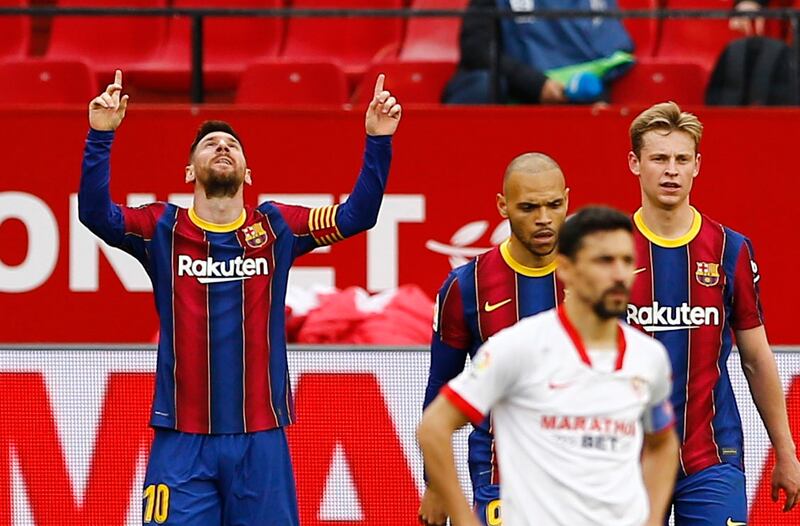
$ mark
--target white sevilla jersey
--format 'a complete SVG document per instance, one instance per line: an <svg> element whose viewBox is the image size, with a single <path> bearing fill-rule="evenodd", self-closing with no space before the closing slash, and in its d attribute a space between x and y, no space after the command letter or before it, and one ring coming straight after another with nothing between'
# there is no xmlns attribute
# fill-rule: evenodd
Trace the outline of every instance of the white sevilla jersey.
<svg viewBox="0 0 800 526"><path fill-rule="evenodd" d="M671 382L670 364L664 347L657 341L620 322L617 351L587 351L562 307L523 320L489 339L476 356L472 369L461 374L443 389L443 394L476 424L491 410L500 468L504 526L536 525L540 526L606 524L617 526L641 526L648 517L649 505L641 474L640 460L643 432L658 432L672 426L674 420L669 401ZM591 357L604 353L614 354L609 367L593 366Z"/></svg>

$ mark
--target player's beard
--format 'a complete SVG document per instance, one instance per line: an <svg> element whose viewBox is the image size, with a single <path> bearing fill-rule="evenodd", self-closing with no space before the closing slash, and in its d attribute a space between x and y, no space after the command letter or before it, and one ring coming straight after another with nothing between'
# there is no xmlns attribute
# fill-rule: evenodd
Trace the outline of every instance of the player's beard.
<svg viewBox="0 0 800 526"><path fill-rule="evenodd" d="M530 253L536 256L541 257L547 256L553 253L556 249L558 236L555 234L552 245L548 246L536 245L534 242L535 231L533 234L529 234L509 220L511 229L514 235Z"/></svg>
<svg viewBox="0 0 800 526"><path fill-rule="evenodd" d="M226 171L218 170L212 167L207 170L205 176L201 179L204 191L207 198L213 198L234 197L237 193L243 182L243 176L236 171Z"/></svg>
<svg viewBox="0 0 800 526"><path fill-rule="evenodd" d="M592 305L593 310L598 317L602 319L608 319L620 317L627 312L627 308L629 296L629 289L623 285L619 284L614 286L603 292L598 301ZM624 300L617 305L614 301L609 300L608 296L613 293L620 293L624 294Z"/></svg>

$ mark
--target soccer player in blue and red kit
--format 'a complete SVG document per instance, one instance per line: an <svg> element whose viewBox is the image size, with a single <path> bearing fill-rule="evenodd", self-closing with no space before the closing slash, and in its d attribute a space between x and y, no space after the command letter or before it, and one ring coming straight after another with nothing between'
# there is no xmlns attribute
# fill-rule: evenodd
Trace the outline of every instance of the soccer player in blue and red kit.
<svg viewBox="0 0 800 526"><path fill-rule="evenodd" d="M126 251L139 260L151 276L160 323L155 392L150 422L156 432L145 476L143 523L201 526L235 525L297 525L298 519L295 487L284 427L294 420L286 353L284 306L289 267L297 256L370 228L376 221L390 167L391 139L401 118L401 106L383 87L384 77L379 75L365 121L367 137L362 170L348 200L340 205L312 209L266 202L256 207L244 206L243 185L252 183L242 143L235 131L223 121L208 121L201 126L192 145L185 180L194 184L194 203L188 210L168 203L155 203L136 208L114 205L110 197L110 151L116 129L124 118L129 96L122 96L122 72L116 71L114 82L88 106L90 129L85 147L79 197L79 216L84 225L110 245Z"/></svg>
<svg viewBox="0 0 800 526"><path fill-rule="evenodd" d="M699 172L701 156L698 151L703 126L693 114L683 112L671 102L655 105L637 116L630 128L632 150L628 155L630 171L640 179L642 206L634 215L638 274L633 287L626 320L661 341L669 351L673 372L672 402L676 413L676 427L681 443L679 479L674 490L673 505L676 526L744 525L747 521L742 426L726 366L734 339L739 349L743 368L754 400L776 452L776 466L772 476L772 498L777 501L781 489L786 497L784 512L795 506L800 486L800 467L787 420L786 406L774 358L766 336L759 294L759 275L750 239L698 212L688 201L693 182Z"/></svg>
<svg viewBox="0 0 800 526"><path fill-rule="evenodd" d="M501 216L510 220L511 234L508 240L454 270L448 275L437 296L429 378L424 400L424 407L431 403L441 388L463 370L467 356L473 357L477 350L490 336L526 317L551 309L563 299L563 288L555 276L555 263L558 232L566 217L568 201L568 191L562 171L553 159L541 153L527 153L517 157L506 168L503 181L503 193L497 195L497 207ZM490 418L486 418L481 426L474 428L469 437L469 466L476 514L485 525L492 526L501 525L499 483ZM444 525L447 518L442 498L431 489L426 489L419 512L420 521L427 525Z"/></svg>

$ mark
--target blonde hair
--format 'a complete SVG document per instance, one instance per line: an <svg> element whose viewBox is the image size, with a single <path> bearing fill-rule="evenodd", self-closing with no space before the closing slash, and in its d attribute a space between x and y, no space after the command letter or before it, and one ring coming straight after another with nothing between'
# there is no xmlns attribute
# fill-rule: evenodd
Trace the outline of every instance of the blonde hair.
<svg viewBox="0 0 800 526"><path fill-rule="evenodd" d="M694 114L682 111L676 103L669 101L652 106L638 115L632 122L629 130L632 150L638 159L642 146L643 136L650 131L663 131L665 135L675 131L680 131L689 134L695 143L695 149L697 153L703 132L703 125Z"/></svg>

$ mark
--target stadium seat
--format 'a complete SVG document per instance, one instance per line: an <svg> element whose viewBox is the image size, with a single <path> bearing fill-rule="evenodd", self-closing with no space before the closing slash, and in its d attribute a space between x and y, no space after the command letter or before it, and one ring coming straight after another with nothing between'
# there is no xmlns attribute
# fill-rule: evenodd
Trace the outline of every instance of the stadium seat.
<svg viewBox="0 0 800 526"><path fill-rule="evenodd" d="M26 16L0 16L0 60L10 59L11 60L21 58L27 54L30 41L31 25L30 18ZM28 0L0 0L0 6L5 7L28 7Z"/></svg>
<svg viewBox="0 0 800 526"><path fill-rule="evenodd" d="M94 76L90 69L85 63L78 61L20 60L0 63L0 100L4 103L22 104L45 103L69 103L85 104L99 93Z"/></svg>
<svg viewBox="0 0 800 526"><path fill-rule="evenodd" d="M461 26L461 18L425 17L413 17L408 19L405 36L399 55L401 61L458 62L460 57L459 44L459 34ZM411 7L415 9L466 9L467 0L413 0Z"/></svg>
<svg viewBox="0 0 800 526"><path fill-rule="evenodd" d="M399 95L401 104L416 103L439 104L444 87L455 71L455 62L404 62L396 61L372 65L363 78L353 97L353 102L361 104L369 102L372 98L375 80L380 73L386 74L386 88Z"/></svg>
<svg viewBox="0 0 800 526"><path fill-rule="evenodd" d="M651 57L655 52L658 42L660 30L660 26L659 19L653 18L630 18L628 19L623 19L623 23L634 43L634 52L637 57ZM618 5L621 10L656 10L659 6L659 0L619 0Z"/></svg>
<svg viewBox="0 0 800 526"><path fill-rule="evenodd" d="M648 105L669 100L673 100L681 105L703 104L706 86L708 79L707 73L700 65L693 63L660 63L654 62L638 63L625 75L612 85L611 102L619 104L634 104Z"/></svg>
<svg viewBox="0 0 800 526"><path fill-rule="evenodd" d="M728 42L743 35L730 30L726 19L676 19L663 19L661 30L661 36L656 55L660 61L685 62L689 61L697 63L710 74L720 54ZM703 9L730 10L732 6L731 0L666 0L667 9Z"/></svg>
<svg viewBox="0 0 800 526"><path fill-rule="evenodd" d="M271 17L217 17L204 19L204 88L211 90L234 90L246 66L251 63L275 58L282 44L284 25L283 19ZM156 59L132 70L130 78L137 86L153 90L174 91L189 90L191 78L191 21L185 17L176 17L169 21L166 42ZM177 8L204 7L233 8L274 8L283 6L282 0L173 0L173 6Z"/></svg>
<svg viewBox="0 0 800 526"><path fill-rule="evenodd" d="M348 93L346 77L339 67L330 63L286 63L277 62L253 64L243 72L236 96L236 103L245 104L304 105L340 105L348 102Z"/></svg>
<svg viewBox="0 0 800 526"><path fill-rule="evenodd" d="M153 59L163 43L166 27L166 20L162 17L97 17L55 16L52 22L50 45L46 55L48 60L84 60L90 65L97 78L107 79L117 67L125 71L137 65ZM159 8L166 7L166 0L56 0L59 7L99 7L118 8L127 7L150 8Z"/></svg>
<svg viewBox="0 0 800 526"><path fill-rule="evenodd" d="M373 61L395 58L399 49L404 21L400 18L372 18L366 17L324 18L294 17L288 21L285 46L281 55L286 61L331 61L339 65L347 75L351 86L356 85L359 78ZM295 0L292 6L296 8L359 8L363 9L398 8L404 7L402 0Z"/></svg>

